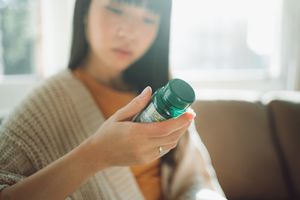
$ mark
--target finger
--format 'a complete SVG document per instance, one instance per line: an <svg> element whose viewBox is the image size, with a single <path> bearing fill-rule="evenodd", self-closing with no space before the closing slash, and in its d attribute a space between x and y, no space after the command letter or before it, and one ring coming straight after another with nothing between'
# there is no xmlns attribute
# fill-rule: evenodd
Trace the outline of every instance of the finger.
<svg viewBox="0 0 300 200"><path fill-rule="evenodd" d="M182 136L186 133L189 125L184 127L174 132L167 136L163 137L156 138L152 138L148 141L153 145L157 145L157 144L165 146L166 145L171 145L178 142Z"/></svg>
<svg viewBox="0 0 300 200"><path fill-rule="evenodd" d="M140 125L141 130L151 138L151 137L155 138L160 137L165 137L178 130L186 126L190 126L189 125L194 118L195 117L193 114L189 113L184 113L184 114L177 118L175 118L160 122L148 123L142 123L139 125L136 126L139 127Z"/></svg>
<svg viewBox="0 0 300 200"><path fill-rule="evenodd" d="M114 117L116 121L122 121L131 118L144 109L150 100L151 98L152 90L149 86L145 88L141 94L136 97L130 102L125 106L119 110L114 114Z"/></svg>

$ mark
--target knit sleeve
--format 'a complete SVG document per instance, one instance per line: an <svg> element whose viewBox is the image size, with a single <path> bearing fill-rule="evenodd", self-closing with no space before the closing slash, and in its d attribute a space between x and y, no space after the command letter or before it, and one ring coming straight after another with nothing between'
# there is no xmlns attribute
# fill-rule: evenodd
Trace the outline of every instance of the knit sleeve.
<svg viewBox="0 0 300 200"><path fill-rule="evenodd" d="M2 133L0 133L0 150L1 154L0 159L0 191L1 191L5 188L14 184L20 181L34 172L33 166L24 152L17 143L16 143L12 140L6 135Z"/></svg>
<svg viewBox="0 0 300 200"><path fill-rule="evenodd" d="M171 199L182 200L186 200L207 199L207 194L210 197L215 197L211 199L220 200L224 200L224 194L219 183L214 169L211 163L210 156L197 131L195 128L194 124L192 124L189 129L187 134L180 141L178 145L178 149L175 158L177 165L175 168L172 184L172 192Z"/></svg>
<svg viewBox="0 0 300 200"><path fill-rule="evenodd" d="M0 127L0 153L1 151L0 158L0 191L1 191L10 186L13 185L38 171L34 166L30 160L28 156L23 149L21 144L18 143L18 141L9 137L10 132L7 135L7 129ZM71 196L69 196L64 200L72 200Z"/></svg>
<svg viewBox="0 0 300 200"><path fill-rule="evenodd" d="M47 131L40 121L45 121L43 118L43 111L37 108L41 101L42 91L43 93L41 86L30 92L11 112L4 120L0 127L0 190L12 185L31 175L41 168L37 168L37 163L40 163L40 152L42 152L40 136L36 133L42 133L43 129Z"/></svg>

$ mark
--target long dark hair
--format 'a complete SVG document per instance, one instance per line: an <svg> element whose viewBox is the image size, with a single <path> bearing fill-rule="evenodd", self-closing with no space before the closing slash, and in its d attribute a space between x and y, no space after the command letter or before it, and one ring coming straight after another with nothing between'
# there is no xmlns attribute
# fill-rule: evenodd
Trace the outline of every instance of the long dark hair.
<svg viewBox="0 0 300 200"><path fill-rule="evenodd" d="M118 2L145 6L150 10L160 15L160 25L157 36L151 47L149 49L142 57L126 69L123 73L124 81L135 88L140 92L147 86L151 86L154 91L168 82L169 78L169 51L171 11L172 5L172 0L113 0ZM80 66L88 54L89 48L86 36L85 27L85 19L88 13L91 2L91 0L76 0L73 21L73 33L70 58L68 66L69 69L73 70ZM163 160L169 163L174 159L171 159L172 152L164 156Z"/></svg>

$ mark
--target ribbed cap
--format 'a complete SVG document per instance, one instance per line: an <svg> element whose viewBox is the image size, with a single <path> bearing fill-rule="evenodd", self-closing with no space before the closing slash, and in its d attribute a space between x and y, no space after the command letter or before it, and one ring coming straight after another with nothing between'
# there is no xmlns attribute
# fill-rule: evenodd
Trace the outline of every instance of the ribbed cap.
<svg viewBox="0 0 300 200"><path fill-rule="evenodd" d="M163 99L171 104L175 107L179 109L185 109L191 105L195 100L195 93L192 87L186 82L180 79L173 79L168 82L168 83L164 88L163 95Z"/></svg>

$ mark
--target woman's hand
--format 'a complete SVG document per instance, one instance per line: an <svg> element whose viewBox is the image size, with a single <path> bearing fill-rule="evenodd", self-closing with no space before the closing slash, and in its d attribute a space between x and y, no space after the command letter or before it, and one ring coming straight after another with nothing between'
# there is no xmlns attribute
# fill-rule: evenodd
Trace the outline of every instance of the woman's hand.
<svg viewBox="0 0 300 200"><path fill-rule="evenodd" d="M67 195L75 191L77 187L91 176L99 171L112 166L122 166L141 165L152 161L160 157L159 147L162 147L165 152L175 147L181 135L185 132L194 116L193 114L184 114L176 119L167 120L163 122L151 123L139 123L131 122L132 117L143 109L147 104L151 97L151 90L148 86L144 92L118 111L106 121L102 125L97 132L86 140L79 146L41 170L20 182L3 190L0 194L0 198L6 199L65 199Z"/></svg>
<svg viewBox="0 0 300 200"><path fill-rule="evenodd" d="M103 167L142 165L157 159L162 155L159 150L161 146L164 153L166 153L177 145L179 139L186 131L194 117L194 114L190 113L186 113L175 119L170 119L162 122L146 123L140 123L132 122L131 119L146 106L151 98L151 88L147 87L140 95L135 98L128 104L113 115L109 119L105 121L94 135L87 139L87 144L93 155L89 156L94 165L96 171L101 170Z"/></svg>

